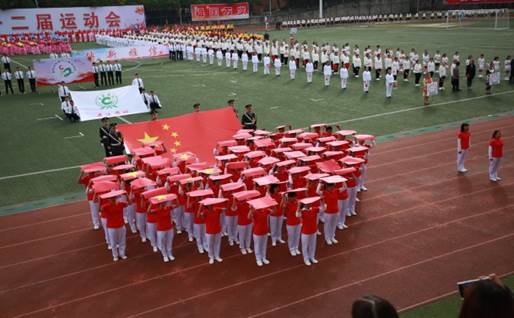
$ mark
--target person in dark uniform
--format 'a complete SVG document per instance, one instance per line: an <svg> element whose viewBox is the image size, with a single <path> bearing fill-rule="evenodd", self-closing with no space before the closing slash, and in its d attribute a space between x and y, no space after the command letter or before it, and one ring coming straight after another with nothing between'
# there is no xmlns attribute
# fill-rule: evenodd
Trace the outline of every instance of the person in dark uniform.
<svg viewBox="0 0 514 318"><path fill-rule="evenodd" d="M123 155L125 150L124 145L124 140L122 134L122 133L117 130L117 125L116 123L112 123L111 125L110 123L110 131L109 138L111 150L111 154L112 156Z"/></svg>
<svg viewBox="0 0 514 318"><path fill-rule="evenodd" d="M110 138L111 130L110 123L110 119L106 117L105 117L101 119L101 121L102 125L99 130L100 142L103 146L105 151L105 156L108 157L112 155L111 151Z"/></svg>
<svg viewBox="0 0 514 318"><path fill-rule="evenodd" d="M474 80L476 73L476 68L475 63L473 59L470 59L469 63L466 67L466 71L467 87L468 91L472 89L473 78Z"/></svg>
<svg viewBox="0 0 514 318"><path fill-rule="evenodd" d="M145 98L147 98L149 104L148 105L150 109L151 118L152 120L156 120L157 119L158 109L160 109L163 107L162 106L158 97L154 92L155 91L151 90L149 95Z"/></svg>
<svg viewBox="0 0 514 318"><path fill-rule="evenodd" d="M95 87L99 87L99 69L98 65L94 62L92 63L94 79Z"/></svg>
<svg viewBox="0 0 514 318"><path fill-rule="evenodd" d="M253 105L249 104L245 106L245 113L242 115L241 122L244 129L257 129L257 121L256 116L254 112L252 112L252 106Z"/></svg>
<svg viewBox="0 0 514 318"><path fill-rule="evenodd" d="M107 80L106 73L107 75L106 65L102 63L102 61L101 60L98 66L100 74L100 81L102 86L106 86L107 84Z"/></svg>

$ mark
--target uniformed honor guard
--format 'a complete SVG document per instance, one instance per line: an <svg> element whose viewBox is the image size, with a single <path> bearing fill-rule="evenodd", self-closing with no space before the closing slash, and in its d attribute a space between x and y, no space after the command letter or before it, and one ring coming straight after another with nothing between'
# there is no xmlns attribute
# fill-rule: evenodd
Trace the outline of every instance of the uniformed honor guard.
<svg viewBox="0 0 514 318"><path fill-rule="evenodd" d="M245 106L245 112L242 116L241 121L242 124L244 129L257 129L256 125L257 121L256 116L254 112L252 112L252 106L253 105L249 104Z"/></svg>
<svg viewBox="0 0 514 318"><path fill-rule="evenodd" d="M11 61L10 57L4 54L1 59L1 60L3 64L4 69L9 71L10 72L11 72L11 68L10 65Z"/></svg>
<svg viewBox="0 0 514 318"><path fill-rule="evenodd" d="M93 67L93 71L95 87L99 87L99 66L94 62L92 63Z"/></svg>
<svg viewBox="0 0 514 318"><path fill-rule="evenodd" d="M36 75L34 70L33 70L29 65L28 70L26 73L26 77L28 78L30 87L32 93L35 93L36 91L36 79L35 75Z"/></svg>
<svg viewBox="0 0 514 318"><path fill-rule="evenodd" d="M143 81L139 76L137 72L135 75L135 77L132 82L132 85L138 87L138 88L141 94L144 90L144 85Z"/></svg>
<svg viewBox="0 0 514 318"><path fill-rule="evenodd" d="M115 74L116 84L121 84L122 82L122 67L119 61L115 61L114 68Z"/></svg>
<svg viewBox="0 0 514 318"><path fill-rule="evenodd" d="M20 93L23 94L25 93L24 79L24 75L23 71L21 71L19 67L16 68L15 77L17 81L17 85Z"/></svg>
<svg viewBox="0 0 514 318"><path fill-rule="evenodd" d="M123 136L121 132L117 130L117 123L112 123L110 125L109 144L110 142L111 154L114 156L123 155L125 150L124 145L124 140Z"/></svg>
<svg viewBox="0 0 514 318"><path fill-rule="evenodd" d="M113 86L115 82L114 81L114 65L110 63L109 63L104 66L106 66L106 70L107 74L108 85Z"/></svg>
<svg viewBox="0 0 514 318"><path fill-rule="evenodd" d="M106 65L101 62L103 61L99 61L98 68L100 75L100 81L102 86L106 86L107 84L106 69Z"/></svg>
<svg viewBox="0 0 514 318"><path fill-rule="evenodd" d="M1 75L2 79L4 82L6 92L6 96L8 93L10 89L12 95L13 94L14 94L12 86L12 75L8 69L6 68L2 73Z"/></svg>
<svg viewBox="0 0 514 318"><path fill-rule="evenodd" d="M105 151L105 156L107 157L111 156L110 136L109 138L109 136L111 132L110 127L110 119L106 117L105 117L101 119L101 121L102 125L99 130L100 142L103 146Z"/></svg>
<svg viewBox="0 0 514 318"><path fill-rule="evenodd" d="M66 99L64 98L70 95L68 87L66 86L64 81L62 81L58 86L58 95L62 102ZM11 89L12 91L12 88Z"/></svg>
<svg viewBox="0 0 514 318"><path fill-rule="evenodd" d="M148 105L150 109L150 113L152 117L152 120L156 120L157 118L158 111L157 110L162 108L160 101L158 97L154 92L155 91L150 91L150 93L147 98L148 100Z"/></svg>
<svg viewBox="0 0 514 318"><path fill-rule="evenodd" d="M61 108L64 114L71 122L75 122L79 120L80 119L75 109L74 105L69 96L66 96L64 100L61 104Z"/></svg>

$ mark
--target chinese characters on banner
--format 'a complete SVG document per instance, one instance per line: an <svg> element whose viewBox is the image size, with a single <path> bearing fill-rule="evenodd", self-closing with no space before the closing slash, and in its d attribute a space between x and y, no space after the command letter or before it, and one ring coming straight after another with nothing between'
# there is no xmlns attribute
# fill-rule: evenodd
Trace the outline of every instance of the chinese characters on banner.
<svg viewBox="0 0 514 318"><path fill-rule="evenodd" d="M192 21L199 21L222 20L247 19L249 18L249 6L248 2L240 2L242 3L224 4L207 4L191 5Z"/></svg>
<svg viewBox="0 0 514 318"><path fill-rule="evenodd" d="M453 5L472 4L495 4L510 3L514 3L514 0L444 0L445 5Z"/></svg>
<svg viewBox="0 0 514 318"><path fill-rule="evenodd" d="M0 34L29 33L52 32L81 31L98 30L111 30L145 27L145 15L143 6L134 5L134 6L81 7L65 8L14 9L10 10L0 10Z"/></svg>
<svg viewBox="0 0 514 318"><path fill-rule="evenodd" d="M71 55L75 58L86 58L92 62L99 61L128 60L146 58L152 58L167 57L169 49L163 45L145 45L147 46L127 47L101 48L78 51L73 51Z"/></svg>

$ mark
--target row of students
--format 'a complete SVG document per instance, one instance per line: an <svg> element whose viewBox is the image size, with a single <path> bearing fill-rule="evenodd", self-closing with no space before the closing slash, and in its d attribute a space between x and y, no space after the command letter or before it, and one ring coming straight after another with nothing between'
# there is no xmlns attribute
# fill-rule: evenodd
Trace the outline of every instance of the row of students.
<svg viewBox="0 0 514 318"><path fill-rule="evenodd" d="M122 66L117 60L113 62L115 63L110 63L103 61L92 62L93 68L94 81L96 87L103 86L112 86L116 84L122 84Z"/></svg>
<svg viewBox="0 0 514 318"><path fill-rule="evenodd" d="M10 94L8 93L14 94L13 86L12 83L14 79L16 80L19 93L21 94L25 94L25 79L28 79L30 89L32 93L36 93L36 75L34 70L29 66L26 72L22 71L18 66L15 71L13 75L8 68L4 68L4 70L1 74L1 78L3 81L6 95Z"/></svg>

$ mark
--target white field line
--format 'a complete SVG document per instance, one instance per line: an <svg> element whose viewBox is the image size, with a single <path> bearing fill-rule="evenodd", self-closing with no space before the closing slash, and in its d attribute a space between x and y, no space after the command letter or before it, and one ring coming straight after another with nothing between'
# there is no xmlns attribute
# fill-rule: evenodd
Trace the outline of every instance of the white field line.
<svg viewBox="0 0 514 318"><path fill-rule="evenodd" d="M77 134L79 135L69 136L64 137L64 139L68 139L81 138L85 136L82 132L80 132Z"/></svg>
<svg viewBox="0 0 514 318"><path fill-rule="evenodd" d="M132 122L120 116L118 117L117 118L124 122L128 124L132 124Z"/></svg>

